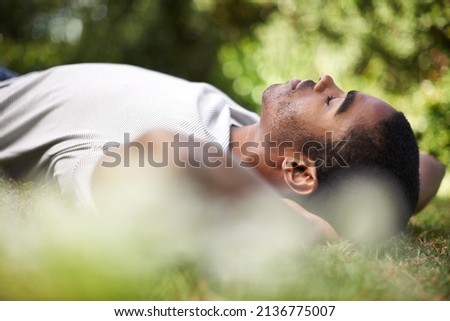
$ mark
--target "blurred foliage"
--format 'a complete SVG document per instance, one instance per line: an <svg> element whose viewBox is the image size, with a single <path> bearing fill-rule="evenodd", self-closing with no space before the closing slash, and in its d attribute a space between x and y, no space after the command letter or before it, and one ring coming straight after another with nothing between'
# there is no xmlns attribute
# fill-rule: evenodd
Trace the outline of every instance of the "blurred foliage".
<svg viewBox="0 0 450 321"><path fill-rule="evenodd" d="M122 192L118 202L113 202L108 211L93 215L82 211L50 185L46 186L4 180L0 179L0 300L235 300L275 300L288 301L335 300L450 300L450 217L448 213L450 199L435 199L423 212L412 218L406 233L379 243L352 244L344 240L327 246L302 247L290 237L301 238L300 227L285 217L267 195L256 195L229 202L223 207L223 199L196 193L196 188L184 180L179 184L167 183L170 179L161 181L157 195L149 198L146 193L145 201L131 204L130 194ZM236 220L223 220L234 213ZM2 320L11 320L1 310Z"/></svg>
<svg viewBox="0 0 450 321"><path fill-rule="evenodd" d="M383 98L408 116L416 132L421 149L436 155L450 165L450 77L449 73L450 29L450 0L353 0L343 1L270 0L264 1L214 0L127 0L0 0L0 64L22 73L59 64L92 61L129 63L169 73L192 80L211 82L249 108L257 110L262 92L272 82L283 82L294 77L316 79L322 74L331 74L344 89L358 89Z"/></svg>

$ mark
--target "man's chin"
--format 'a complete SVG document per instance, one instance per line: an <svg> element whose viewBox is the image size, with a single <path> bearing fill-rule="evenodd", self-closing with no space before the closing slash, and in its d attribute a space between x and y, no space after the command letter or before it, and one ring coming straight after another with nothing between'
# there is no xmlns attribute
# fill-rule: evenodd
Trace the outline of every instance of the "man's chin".
<svg viewBox="0 0 450 321"><path fill-rule="evenodd" d="M275 84L271 85L265 89L262 95L262 105L261 109L266 108L272 102L279 98L282 90L283 85L284 85L288 84L286 83L282 84Z"/></svg>

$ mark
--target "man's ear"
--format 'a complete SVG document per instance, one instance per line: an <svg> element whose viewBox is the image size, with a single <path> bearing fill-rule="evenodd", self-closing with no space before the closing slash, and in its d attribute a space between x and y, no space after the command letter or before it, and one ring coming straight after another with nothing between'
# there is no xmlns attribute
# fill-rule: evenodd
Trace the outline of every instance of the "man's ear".
<svg viewBox="0 0 450 321"><path fill-rule="evenodd" d="M292 191L297 194L302 196L309 195L313 193L317 190L318 186L318 181L317 172L316 168L312 162L306 161L301 159L286 157L283 161L282 166L282 170L284 179L287 184Z"/></svg>

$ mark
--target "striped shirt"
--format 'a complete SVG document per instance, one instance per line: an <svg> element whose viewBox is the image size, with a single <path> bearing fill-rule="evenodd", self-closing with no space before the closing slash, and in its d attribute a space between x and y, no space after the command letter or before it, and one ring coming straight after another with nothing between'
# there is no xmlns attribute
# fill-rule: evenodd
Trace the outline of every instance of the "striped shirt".
<svg viewBox="0 0 450 321"><path fill-rule="evenodd" d="M258 116L238 105L216 88L204 83L196 83L130 65L102 64L78 64L55 67L44 71L35 72L0 82L0 166L12 177L18 179L54 179L64 192L72 193L81 200L90 199L90 183L95 166L104 155L103 148L107 142L123 143L126 134L131 141L151 130L163 129L186 136L193 134L196 140L219 143L226 152L229 145L231 126L243 126L253 124L259 120Z"/></svg>

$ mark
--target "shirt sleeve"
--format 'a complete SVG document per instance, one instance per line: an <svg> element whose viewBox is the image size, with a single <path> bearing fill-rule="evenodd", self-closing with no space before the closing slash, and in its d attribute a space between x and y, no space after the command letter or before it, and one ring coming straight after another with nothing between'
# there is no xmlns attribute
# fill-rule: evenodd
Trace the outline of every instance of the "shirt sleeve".
<svg viewBox="0 0 450 321"><path fill-rule="evenodd" d="M68 155L56 161L53 170L53 175L62 191L64 194L73 195L86 209L95 210L95 206L92 191L92 178L96 167L104 155L101 149L93 147L81 154Z"/></svg>

